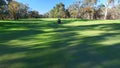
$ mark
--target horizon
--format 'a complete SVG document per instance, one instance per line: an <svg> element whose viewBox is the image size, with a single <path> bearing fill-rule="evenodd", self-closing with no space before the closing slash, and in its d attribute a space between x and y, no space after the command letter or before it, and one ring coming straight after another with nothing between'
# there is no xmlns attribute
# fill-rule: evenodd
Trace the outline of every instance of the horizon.
<svg viewBox="0 0 120 68"><path fill-rule="evenodd" d="M65 8L66 8L74 2L78 0L68 0L70 1L64 0L40 0L42 1L38 0L40 1L36 0L15 0L18 2L22 2L20 3L27 4L30 8L30 10L35 10L39 12L39 14L44 14L48 12L57 4L61 2L64 4L65 4ZM105 0L102 0L98 3L101 4L101 3L105 4ZM49 3L51 4L48 4Z"/></svg>

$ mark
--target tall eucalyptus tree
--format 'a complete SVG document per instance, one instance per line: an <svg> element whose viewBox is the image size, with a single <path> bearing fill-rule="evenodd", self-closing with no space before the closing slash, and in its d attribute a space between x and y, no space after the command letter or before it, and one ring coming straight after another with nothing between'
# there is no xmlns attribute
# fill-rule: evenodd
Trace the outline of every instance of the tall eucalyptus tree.
<svg viewBox="0 0 120 68"><path fill-rule="evenodd" d="M115 0L106 0L106 6L104 18L106 21L107 18L109 5L113 3L114 3Z"/></svg>

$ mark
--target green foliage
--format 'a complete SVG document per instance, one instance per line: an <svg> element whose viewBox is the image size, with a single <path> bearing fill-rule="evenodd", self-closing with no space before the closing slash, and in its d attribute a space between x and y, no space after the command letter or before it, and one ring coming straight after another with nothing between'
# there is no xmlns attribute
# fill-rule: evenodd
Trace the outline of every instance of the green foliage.
<svg viewBox="0 0 120 68"><path fill-rule="evenodd" d="M59 3L54 6L53 9L52 9L48 12L43 15L40 15L38 11L34 10L30 10L28 6L25 4L18 2L14 0L0 0L0 20L4 20L8 19L17 20L23 18L38 18L42 17L49 18L73 18L88 19L120 19L119 9L117 8L120 3L120 0L106 0L106 3L101 5L100 6L100 1L103 1L101 0L78 0L74 2L66 8L65 9L65 5L63 3Z"/></svg>
<svg viewBox="0 0 120 68"><path fill-rule="evenodd" d="M7 19L12 19L17 20L21 18L29 18L27 17L33 18L40 17L39 13L37 12L39 11L35 11L29 10L29 8L26 4L20 3L16 1L12 0L0 0L0 19L4 20Z"/></svg>
<svg viewBox="0 0 120 68"><path fill-rule="evenodd" d="M56 4L56 6L51 10L49 14L51 18L65 18L66 16L66 12L65 7L63 3L58 3L60 4Z"/></svg>
<svg viewBox="0 0 120 68"><path fill-rule="evenodd" d="M40 16L38 11L29 11L28 14L29 14L29 18L39 18Z"/></svg>
<svg viewBox="0 0 120 68"><path fill-rule="evenodd" d="M0 7L6 4L5 0L0 0Z"/></svg>

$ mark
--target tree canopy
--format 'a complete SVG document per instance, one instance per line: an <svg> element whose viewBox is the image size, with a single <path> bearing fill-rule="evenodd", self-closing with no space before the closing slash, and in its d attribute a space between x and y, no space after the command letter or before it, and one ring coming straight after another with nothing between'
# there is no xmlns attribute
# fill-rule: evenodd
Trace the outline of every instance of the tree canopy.
<svg viewBox="0 0 120 68"><path fill-rule="evenodd" d="M120 12L119 14L120 8L119 9L120 4L120 0L106 0L106 3L104 4L100 4L100 1L102 0L78 0L74 2L70 5L67 7L64 6L66 5L61 2L55 5L51 10L46 13L42 15L40 15L38 11L34 10L30 10L30 7L28 5L12 0L0 0L0 19L4 20L7 19L12 19L16 20L20 18L37 18L41 17L56 18L73 18L88 19L120 19ZM116 2L118 3L115 3Z"/></svg>

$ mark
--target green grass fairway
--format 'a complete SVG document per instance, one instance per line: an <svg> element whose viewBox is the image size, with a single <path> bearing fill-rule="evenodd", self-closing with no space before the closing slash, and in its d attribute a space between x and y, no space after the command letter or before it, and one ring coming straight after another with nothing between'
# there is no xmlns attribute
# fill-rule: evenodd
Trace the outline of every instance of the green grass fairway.
<svg viewBox="0 0 120 68"><path fill-rule="evenodd" d="M22 20L16 21L0 21L0 68L120 68L120 20L88 20L70 19L62 19L63 24L57 24L56 21L58 19L26 19L28 20L23 19Z"/></svg>

